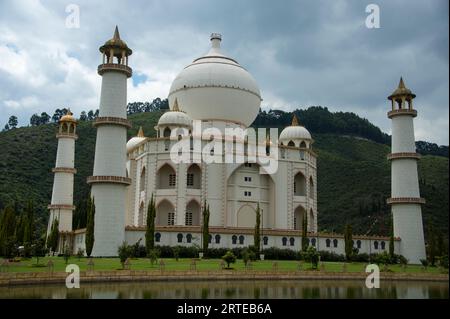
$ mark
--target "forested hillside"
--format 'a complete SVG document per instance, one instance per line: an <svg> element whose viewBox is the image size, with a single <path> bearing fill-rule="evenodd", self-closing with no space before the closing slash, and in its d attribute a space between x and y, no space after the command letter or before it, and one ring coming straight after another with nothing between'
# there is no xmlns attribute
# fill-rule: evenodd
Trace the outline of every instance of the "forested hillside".
<svg viewBox="0 0 450 319"><path fill-rule="evenodd" d="M318 190L319 228L323 231L342 232L345 223L351 223L355 233L388 234L389 208L384 202L390 193L390 167L386 157L389 152L390 137L369 122L352 113L332 113L321 107L313 107L303 110L295 110L301 123L310 130L315 141L313 147L318 154ZM40 125L10 129L0 133L0 212L6 205L13 205L17 215L26 208L27 201L31 199L35 203L37 220L37 232L45 228L48 215L46 208L51 198L53 176L51 169L55 162L57 141L55 137L56 123L49 123ZM428 200L423 210L424 221L427 225L431 223L448 238L448 147L439 147L434 144L423 142L419 150L423 154L437 154L445 156L425 155L419 163L420 186L422 195ZM79 122L78 132L79 138L76 143L76 167L78 171L75 178L75 204L77 208L74 220L74 227L81 227L85 224L83 200L87 198L89 189L85 178L92 174L96 132L87 118ZM163 102L156 108L144 103L131 103L128 108L133 127L128 132L129 137L136 135L138 129L142 125L146 136L155 136L154 127L167 104ZM271 111L260 113L253 125L260 127L283 127L290 124L292 117L291 112Z"/></svg>

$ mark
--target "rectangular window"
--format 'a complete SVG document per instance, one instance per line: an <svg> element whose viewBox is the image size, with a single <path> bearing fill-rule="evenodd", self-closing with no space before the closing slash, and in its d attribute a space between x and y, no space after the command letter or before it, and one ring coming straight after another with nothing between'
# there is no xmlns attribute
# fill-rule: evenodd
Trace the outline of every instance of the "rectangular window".
<svg viewBox="0 0 450 319"><path fill-rule="evenodd" d="M174 174L169 174L169 185L170 187L174 187L176 184L176 175Z"/></svg>
<svg viewBox="0 0 450 319"><path fill-rule="evenodd" d="M187 176L187 186L193 186L194 184L194 174L190 173L188 173Z"/></svg>
<svg viewBox="0 0 450 319"><path fill-rule="evenodd" d="M168 215L168 225L170 226L174 225L174 212L169 212Z"/></svg>
<svg viewBox="0 0 450 319"><path fill-rule="evenodd" d="M251 196L251 192L249 191L245 191L244 194L244 196L249 197Z"/></svg>
<svg viewBox="0 0 450 319"><path fill-rule="evenodd" d="M251 182L252 180L252 178L250 177L244 177L244 181L247 182Z"/></svg>

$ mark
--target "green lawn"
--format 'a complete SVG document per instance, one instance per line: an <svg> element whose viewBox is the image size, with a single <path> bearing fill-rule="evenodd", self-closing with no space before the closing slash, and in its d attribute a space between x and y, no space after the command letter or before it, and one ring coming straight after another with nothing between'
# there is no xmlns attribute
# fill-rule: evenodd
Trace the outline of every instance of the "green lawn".
<svg viewBox="0 0 450 319"><path fill-rule="evenodd" d="M47 267L35 267L36 259L26 259L19 262L10 263L6 270L3 266L2 271L15 272L42 272L49 271ZM165 265L164 270L167 271L175 270L182 271L187 271L191 269L192 259L184 258L177 261L171 257L166 259L160 259L159 261L163 260ZM94 270L118 270L122 268L118 258L94 258ZM394 272L405 272L412 273L416 272L429 273L441 273L440 269L436 267L429 267L424 271L420 265L408 265L404 271L400 265L389 265L388 269ZM214 271L221 270L221 260L217 259L204 259L200 260L196 260L196 270L201 271ZM159 271L159 263L152 266L149 259L143 258L131 259L130 270L146 270ZM62 257L46 257L39 260L39 265L46 265L51 258L54 264L54 271L65 271L66 264ZM278 265L278 271L298 271L299 261L276 261ZM252 268L256 271L272 271L274 262L270 260L252 262ZM343 263L337 262L324 262L325 267L324 271L333 272L341 272L343 269ZM88 269L87 265L88 259L84 258L70 257L68 264L78 264L81 271ZM364 272L366 263L347 263L347 272ZM230 266L236 270L245 270L245 266L243 260L238 260ZM310 264L302 262L301 270L307 270L310 268ZM383 265L379 268L383 271Z"/></svg>

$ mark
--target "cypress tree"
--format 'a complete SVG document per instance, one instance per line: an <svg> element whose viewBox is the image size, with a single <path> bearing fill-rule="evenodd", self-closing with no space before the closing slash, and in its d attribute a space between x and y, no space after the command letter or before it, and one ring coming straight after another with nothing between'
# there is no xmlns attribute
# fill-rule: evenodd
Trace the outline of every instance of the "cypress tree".
<svg viewBox="0 0 450 319"><path fill-rule="evenodd" d="M391 260L393 260L395 252L394 245L394 236L393 223L393 219L391 218L390 236L389 247L389 253Z"/></svg>
<svg viewBox="0 0 450 319"><path fill-rule="evenodd" d="M154 248L155 224L156 211L155 207L154 196L152 192L150 203L149 201L149 203L147 211L147 216L146 221L147 225L146 232L145 237L146 235L146 244L147 256L150 256L150 253Z"/></svg>
<svg viewBox="0 0 450 319"><path fill-rule="evenodd" d="M209 243L209 218L210 216L209 205L206 204L206 200L205 199L203 210L203 223L202 227L203 239L203 252L205 257L207 254L208 247Z"/></svg>
<svg viewBox="0 0 450 319"><path fill-rule="evenodd" d="M428 251L429 261L432 267L433 266L435 265L436 255L436 248L435 235L434 233L432 224L430 223L428 230Z"/></svg>
<svg viewBox="0 0 450 319"><path fill-rule="evenodd" d="M47 246L53 253L53 254L57 251L59 236L59 223L58 219L54 219L54 220L52 224L50 233L47 240Z"/></svg>
<svg viewBox="0 0 450 319"><path fill-rule="evenodd" d="M95 203L94 198L91 199L89 195L87 206L87 215L86 236L85 243L86 249L86 253L89 258L91 255L95 239L94 236L94 230L95 208Z"/></svg>
<svg viewBox="0 0 450 319"><path fill-rule="evenodd" d="M308 247L307 230L307 214L305 213L303 217L302 230L302 251L305 252L307 251Z"/></svg>
<svg viewBox="0 0 450 319"><path fill-rule="evenodd" d="M16 222L14 209L10 205L4 209L0 223L0 253L4 256L9 256L10 252L8 241L14 240L15 229L16 227Z"/></svg>
<svg viewBox="0 0 450 319"><path fill-rule="evenodd" d="M260 210L259 203L257 204L256 215L256 220L254 234L254 242L255 250L258 254L260 251L260 233L261 215Z"/></svg>
<svg viewBox="0 0 450 319"><path fill-rule="evenodd" d="M345 227L344 237L345 245L345 251L346 259L349 260L350 260L353 252L352 235L352 228L350 224L347 224Z"/></svg>

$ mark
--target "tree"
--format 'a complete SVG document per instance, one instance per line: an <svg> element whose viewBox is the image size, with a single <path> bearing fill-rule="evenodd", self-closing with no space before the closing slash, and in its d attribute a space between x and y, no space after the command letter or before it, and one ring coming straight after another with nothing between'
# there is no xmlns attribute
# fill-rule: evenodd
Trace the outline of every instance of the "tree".
<svg viewBox="0 0 450 319"><path fill-rule="evenodd" d="M86 232L86 237L85 241L86 251L87 256L90 257L91 255L95 239L94 235L94 231L95 209L95 203L94 199L89 196L88 199L87 217Z"/></svg>
<svg viewBox="0 0 450 319"><path fill-rule="evenodd" d="M18 118L15 116L13 115L9 117L8 124L10 129L13 129L17 127L18 123Z"/></svg>
<svg viewBox="0 0 450 319"><path fill-rule="evenodd" d="M257 254L260 252L260 240L261 240L260 236L261 218L260 207L258 202L256 212L256 221L254 233L254 244L255 250Z"/></svg>
<svg viewBox="0 0 450 319"><path fill-rule="evenodd" d="M4 210L0 217L0 254L4 256L9 257L12 252L10 243L16 241L15 237L16 223L15 212L13 206L7 206Z"/></svg>
<svg viewBox="0 0 450 319"><path fill-rule="evenodd" d="M58 219L54 219L52 223L51 230L48 236L47 242L47 246L53 254L54 256L54 254L57 250L59 238L59 221Z"/></svg>
<svg viewBox="0 0 450 319"><path fill-rule="evenodd" d="M32 201L30 199L27 204L26 211L25 228L24 226L23 242L26 247L27 243L28 245L32 245L33 240L34 226L34 205Z"/></svg>
<svg viewBox="0 0 450 319"><path fill-rule="evenodd" d="M352 229L352 226L349 224L348 223L345 227L344 235L345 249L345 253L347 261L351 260L352 255L353 251Z"/></svg>
<svg viewBox="0 0 450 319"><path fill-rule="evenodd" d="M146 245L147 255L149 255L150 251L154 249L155 224L156 211L155 206L154 196L152 192L150 203L149 201L149 204L147 210L147 216L146 235L145 233L146 241Z"/></svg>
<svg viewBox="0 0 450 319"><path fill-rule="evenodd" d="M236 257L231 250L228 250L224 256L222 256L222 259L227 263L227 267L229 270L231 262L232 263L235 263L236 261Z"/></svg>
<svg viewBox="0 0 450 319"><path fill-rule="evenodd" d="M80 114L79 121L87 121L88 118L87 115L86 111L82 111Z"/></svg>
<svg viewBox="0 0 450 319"><path fill-rule="evenodd" d="M49 123L50 119L50 117L46 112L42 112L40 118L40 125Z"/></svg>
<svg viewBox="0 0 450 319"><path fill-rule="evenodd" d="M118 247L118 255L123 269L125 268L124 266L125 262L128 258L132 256L133 248L130 246L124 241L121 246Z"/></svg>
<svg viewBox="0 0 450 319"><path fill-rule="evenodd" d="M31 126L36 126L40 125L40 116L37 114L33 114L30 119L30 122Z"/></svg>
<svg viewBox="0 0 450 319"><path fill-rule="evenodd" d="M391 259L393 260L394 258L395 253L394 240L393 220L392 218L391 218L390 236L389 245L389 254Z"/></svg>
<svg viewBox="0 0 450 319"><path fill-rule="evenodd" d="M302 230L302 251L305 253L308 247L307 229L307 219L306 212L303 217Z"/></svg>
<svg viewBox="0 0 450 319"><path fill-rule="evenodd" d="M4 131L8 131L10 128L8 124L6 124L3 130Z"/></svg>
<svg viewBox="0 0 450 319"><path fill-rule="evenodd" d="M434 231L433 226L430 222L428 230L428 259L431 266L435 266L436 256L436 237Z"/></svg>
<svg viewBox="0 0 450 319"><path fill-rule="evenodd" d="M209 203L207 206L206 200L204 201L203 214L202 232L203 236L203 252L206 257L208 249L209 241L209 217L210 219Z"/></svg>
<svg viewBox="0 0 450 319"><path fill-rule="evenodd" d="M55 110L54 114L51 119L52 119L52 122L57 123L60 119L62 116L66 114L66 112L64 112L64 109L59 109L59 108Z"/></svg>
<svg viewBox="0 0 450 319"><path fill-rule="evenodd" d="M36 265L39 265L39 258L45 256L46 251L44 247L44 244L42 239L40 239L36 241L36 242L32 247L32 254L35 258L36 256Z"/></svg>

